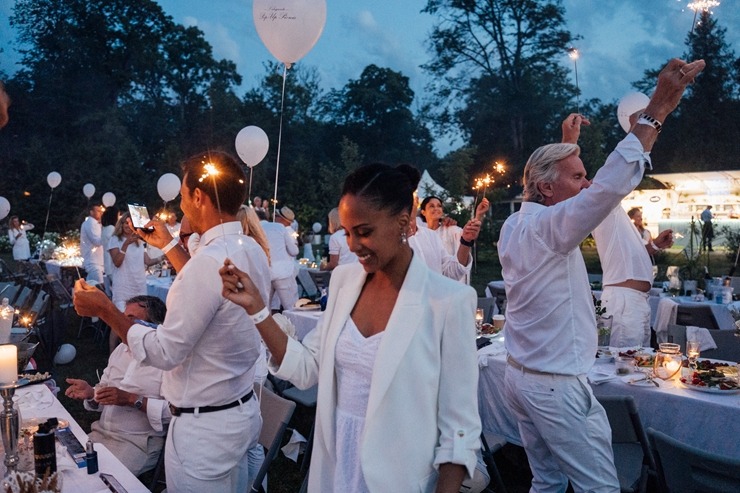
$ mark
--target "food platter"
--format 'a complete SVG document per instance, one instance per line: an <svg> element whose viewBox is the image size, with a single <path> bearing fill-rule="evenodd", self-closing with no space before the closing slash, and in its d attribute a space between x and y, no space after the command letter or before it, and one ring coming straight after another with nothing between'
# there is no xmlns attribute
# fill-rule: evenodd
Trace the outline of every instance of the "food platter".
<svg viewBox="0 0 740 493"><path fill-rule="evenodd" d="M299 311L316 311L321 309L321 308L320 304L307 304L309 305L298 306L300 307L295 307L294 310Z"/></svg>
<svg viewBox="0 0 740 493"><path fill-rule="evenodd" d="M36 372L34 373L26 373L20 374L19 373L17 383L19 387L43 383L53 378L49 372Z"/></svg>
<svg viewBox="0 0 740 493"><path fill-rule="evenodd" d="M680 382L684 387L690 390L707 393L727 395L740 393L740 388L729 389L725 390L721 389L718 387L711 387L707 386L693 385L688 383Z"/></svg>

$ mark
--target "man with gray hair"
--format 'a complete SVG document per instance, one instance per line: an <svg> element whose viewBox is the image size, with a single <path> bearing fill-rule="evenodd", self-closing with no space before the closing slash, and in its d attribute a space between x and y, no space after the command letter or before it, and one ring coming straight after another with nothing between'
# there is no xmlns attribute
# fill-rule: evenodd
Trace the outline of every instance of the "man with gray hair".
<svg viewBox="0 0 740 493"><path fill-rule="evenodd" d="M597 338L595 317L585 264L579 249L580 244L641 180L649 153L666 118L676 107L686 87L705 66L702 60L690 63L674 59L660 73L655 93L626 138L620 143L590 183L579 155L579 147L571 143L546 145L536 150L527 162L524 173L524 201L521 210L508 218L502 229L498 245L508 299L506 348L509 354L504 383L507 401L518 422L519 430L533 473L532 491L565 491L569 479L575 491L619 491L620 487L614 465L609 424L605 412L594 397L585 376L595 361ZM568 117L572 125L580 126L582 118L579 114Z"/></svg>

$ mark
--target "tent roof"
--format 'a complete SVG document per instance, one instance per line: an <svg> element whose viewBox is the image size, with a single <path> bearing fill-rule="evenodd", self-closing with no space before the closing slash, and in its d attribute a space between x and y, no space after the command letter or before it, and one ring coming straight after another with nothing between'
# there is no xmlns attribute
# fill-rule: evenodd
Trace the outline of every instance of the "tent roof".
<svg viewBox="0 0 740 493"><path fill-rule="evenodd" d="M428 195L437 195L445 197L449 196L449 193L433 179L427 170L424 170L417 188L420 197L424 198Z"/></svg>
<svg viewBox="0 0 740 493"><path fill-rule="evenodd" d="M725 171L691 172L681 173L655 174L648 175L652 178L657 180L678 191L710 191L725 190L731 193L740 193L740 170L727 170Z"/></svg>

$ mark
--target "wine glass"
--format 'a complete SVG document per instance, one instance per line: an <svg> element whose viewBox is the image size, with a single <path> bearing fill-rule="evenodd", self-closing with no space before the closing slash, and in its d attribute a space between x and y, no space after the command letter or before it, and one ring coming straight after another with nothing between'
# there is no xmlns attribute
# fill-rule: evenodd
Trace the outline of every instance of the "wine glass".
<svg viewBox="0 0 740 493"><path fill-rule="evenodd" d="M693 370L697 370L697 360L700 355L700 345L698 341L687 341L686 346L686 354L688 358L689 362L689 367Z"/></svg>
<svg viewBox="0 0 740 493"><path fill-rule="evenodd" d="M481 335L482 326L484 319L484 310L481 308L477 308L476 311L475 315L475 319L476 331L477 335Z"/></svg>

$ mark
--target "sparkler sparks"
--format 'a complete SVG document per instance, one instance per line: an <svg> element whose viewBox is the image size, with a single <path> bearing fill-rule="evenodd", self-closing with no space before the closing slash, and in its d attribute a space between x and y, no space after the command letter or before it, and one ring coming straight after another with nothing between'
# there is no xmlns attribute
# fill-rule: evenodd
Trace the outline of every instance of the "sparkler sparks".
<svg viewBox="0 0 740 493"><path fill-rule="evenodd" d="M687 7L694 11L694 16L692 22L692 28L690 33L693 33L696 23L697 14L701 11L702 12L708 12L713 15L711 8L719 6L720 2L716 0L695 0L688 3Z"/></svg>

